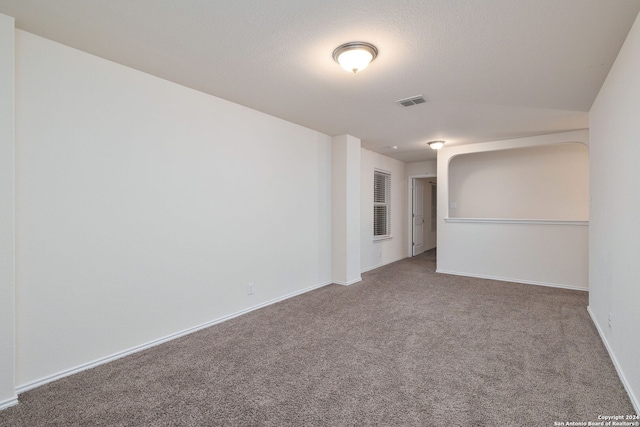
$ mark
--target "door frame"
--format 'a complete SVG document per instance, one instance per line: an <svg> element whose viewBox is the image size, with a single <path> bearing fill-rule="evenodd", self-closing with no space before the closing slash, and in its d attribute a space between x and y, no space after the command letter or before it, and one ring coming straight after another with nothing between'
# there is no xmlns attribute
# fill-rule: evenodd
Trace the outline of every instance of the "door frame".
<svg viewBox="0 0 640 427"><path fill-rule="evenodd" d="M429 174L414 175L408 176L407 183L408 181L408 215L407 213L408 220L407 224L408 224L407 234L408 238L407 240L408 244L407 249L407 257L413 257L413 193L413 187L415 179L429 178L437 178L437 174L433 173Z"/></svg>

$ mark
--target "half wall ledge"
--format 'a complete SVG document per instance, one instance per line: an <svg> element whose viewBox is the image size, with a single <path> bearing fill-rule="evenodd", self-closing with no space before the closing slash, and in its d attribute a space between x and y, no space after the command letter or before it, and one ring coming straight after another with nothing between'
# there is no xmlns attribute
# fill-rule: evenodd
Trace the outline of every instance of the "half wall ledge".
<svg viewBox="0 0 640 427"><path fill-rule="evenodd" d="M475 223L498 224L516 224L539 225L560 225L583 226L588 226L590 221L580 220L572 220L538 219L525 219L491 218L454 218L450 217L448 218L444 218L445 222L450 223Z"/></svg>

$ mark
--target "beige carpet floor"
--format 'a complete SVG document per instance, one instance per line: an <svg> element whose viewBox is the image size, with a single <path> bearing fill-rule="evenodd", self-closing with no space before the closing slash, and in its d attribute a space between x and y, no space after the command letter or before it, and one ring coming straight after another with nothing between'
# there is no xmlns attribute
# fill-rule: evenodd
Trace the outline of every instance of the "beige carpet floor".
<svg viewBox="0 0 640 427"><path fill-rule="evenodd" d="M248 314L170 342L21 394L19 405L0 412L1 426L458 426L553 426L555 422L598 421L598 415L633 414L632 406L586 310L588 295L584 292L435 274L435 253L431 251L363 274L363 282L347 287L331 285Z"/></svg>

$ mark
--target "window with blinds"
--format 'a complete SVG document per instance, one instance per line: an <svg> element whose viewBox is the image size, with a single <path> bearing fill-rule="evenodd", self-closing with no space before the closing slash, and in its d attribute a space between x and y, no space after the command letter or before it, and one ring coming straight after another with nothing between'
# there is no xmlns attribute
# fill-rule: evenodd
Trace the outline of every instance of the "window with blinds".
<svg viewBox="0 0 640 427"><path fill-rule="evenodd" d="M391 193L390 184L391 176L389 173L377 170L374 170L374 207L373 205L374 222L373 226L374 238L379 238L390 237L390 191Z"/></svg>

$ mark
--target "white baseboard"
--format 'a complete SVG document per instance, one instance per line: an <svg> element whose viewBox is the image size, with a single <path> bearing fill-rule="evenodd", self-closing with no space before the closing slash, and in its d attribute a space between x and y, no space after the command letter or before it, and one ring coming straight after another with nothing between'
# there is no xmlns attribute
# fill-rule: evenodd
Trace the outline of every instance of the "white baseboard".
<svg viewBox="0 0 640 427"><path fill-rule="evenodd" d="M518 279L499 277L487 275L464 273L437 269L436 272L439 273L453 275L486 279L508 282L526 284L549 287L560 288L564 289L584 291L588 291L588 287L581 287L569 285L548 283L542 282Z"/></svg>
<svg viewBox="0 0 640 427"><path fill-rule="evenodd" d="M18 399L16 395L15 397L0 401L0 411L10 407L18 404Z"/></svg>
<svg viewBox="0 0 640 427"><path fill-rule="evenodd" d="M78 366L73 368L20 385L16 389L17 394L33 389L51 382L101 365L121 358L126 356L158 345L192 333L223 322L253 311L276 303L311 291L328 285L334 282L327 282L321 284L312 286L245 309L235 313L215 319L205 323L146 343Z"/></svg>
<svg viewBox="0 0 640 427"><path fill-rule="evenodd" d="M614 354L612 349L607 340L605 335L589 305L587 310L600 336L600 337L606 348L618 375L634 407L636 414L640 414L640 400L636 397L627 380Z"/></svg>
<svg viewBox="0 0 640 427"><path fill-rule="evenodd" d="M402 257L395 260L390 261L367 268L361 271L361 273L363 273L385 266L401 260L409 257Z"/></svg>
<svg viewBox="0 0 640 427"><path fill-rule="evenodd" d="M333 281L332 283L344 286L348 286L359 282L363 280L362 279L361 277L358 278L347 282L339 281Z"/></svg>

